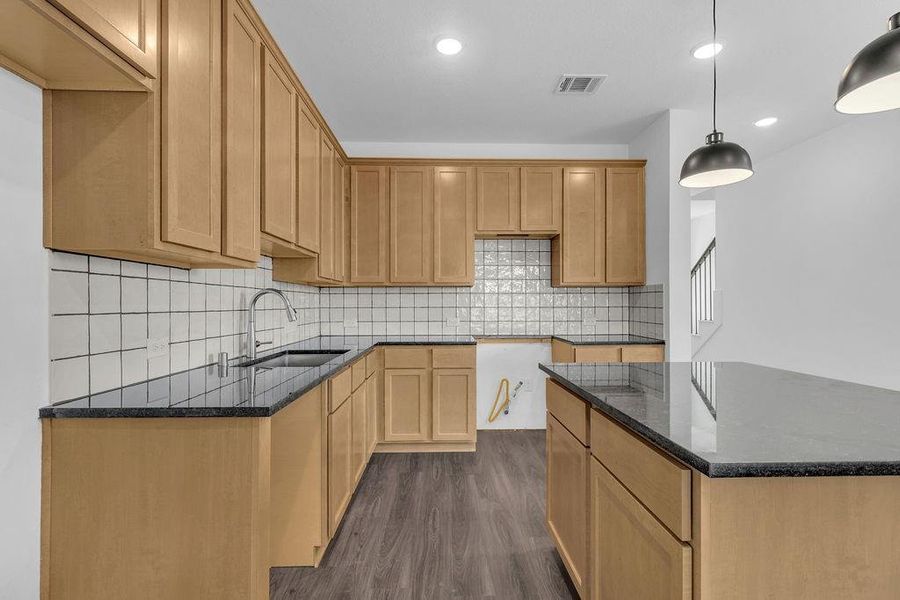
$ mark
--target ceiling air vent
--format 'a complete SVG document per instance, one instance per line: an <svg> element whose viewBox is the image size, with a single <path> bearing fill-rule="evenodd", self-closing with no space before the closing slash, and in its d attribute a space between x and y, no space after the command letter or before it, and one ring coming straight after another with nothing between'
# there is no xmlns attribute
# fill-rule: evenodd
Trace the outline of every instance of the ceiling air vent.
<svg viewBox="0 0 900 600"><path fill-rule="evenodd" d="M556 93L563 94L592 94L602 82L606 79L606 75L562 75L559 80L556 89Z"/></svg>

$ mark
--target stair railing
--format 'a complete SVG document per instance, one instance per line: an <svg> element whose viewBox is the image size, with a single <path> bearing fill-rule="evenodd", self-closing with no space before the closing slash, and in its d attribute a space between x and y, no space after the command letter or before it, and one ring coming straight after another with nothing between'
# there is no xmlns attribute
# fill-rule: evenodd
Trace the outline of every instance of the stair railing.
<svg viewBox="0 0 900 600"><path fill-rule="evenodd" d="M691 334L699 334L700 321L712 321L714 317L713 294L715 285L716 238L713 239L691 270Z"/></svg>

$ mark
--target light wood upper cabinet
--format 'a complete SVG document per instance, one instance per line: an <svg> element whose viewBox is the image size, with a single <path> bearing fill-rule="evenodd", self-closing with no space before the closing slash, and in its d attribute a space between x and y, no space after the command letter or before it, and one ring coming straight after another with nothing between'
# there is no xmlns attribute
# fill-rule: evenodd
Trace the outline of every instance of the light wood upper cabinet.
<svg viewBox="0 0 900 600"><path fill-rule="evenodd" d="M606 172L606 279L608 283L627 284L643 284L645 280L645 211L644 172L643 168L608 168Z"/></svg>
<svg viewBox="0 0 900 600"><path fill-rule="evenodd" d="M333 538L353 493L353 438L352 401L346 401L328 416L328 496L329 536Z"/></svg>
<svg viewBox="0 0 900 600"><path fill-rule="evenodd" d="M513 233L519 231L519 167L478 167L476 171L477 177L477 221L476 228L478 233L496 234Z"/></svg>
<svg viewBox="0 0 900 600"><path fill-rule="evenodd" d="M558 421L548 412L547 419L547 491L546 512L548 528L564 563L580 596L585 597L588 587L588 487L589 451ZM608 598L643 598L652 596L613 595Z"/></svg>
<svg viewBox="0 0 900 600"><path fill-rule="evenodd" d="M320 247L318 261L318 273L320 277L333 280L336 276L334 251L335 237L334 225L335 221L334 185L335 181L335 151L330 141L324 135L321 139L320 149L321 165L320 174Z"/></svg>
<svg viewBox="0 0 900 600"><path fill-rule="evenodd" d="M390 199L390 282L410 284L417 283L427 284L432 280L433 192L433 184L432 169L428 167L391 167Z"/></svg>
<svg viewBox="0 0 900 600"><path fill-rule="evenodd" d="M341 283L344 279L345 261L345 242L347 238L345 227L345 209L348 199L349 169L335 152L333 200L333 215L334 221L333 228L334 280Z"/></svg>
<svg viewBox="0 0 900 600"><path fill-rule="evenodd" d="M301 101L298 104L298 208L297 245L313 253L318 253L320 246L320 223L319 219L320 207L320 184L321 168L320 126L305 102Z"/></svg>
<svg viewBox="0 0 900 600"><path fill-rule="evenodd" d="M551 266L551 273L554 285L595 285L606 283L606 201L605 170L601 168L565 168L563 178L563 224L562 234L553 240L551 248L553 254Z"/></svg>
<svg viewBox="0 0 900 600"><path fill-rule="evenodd" d="M160 9L159 0L49 0L56 6L118 54L144 74L150 77L156 77L158 73L157 54L157 34Z"/></svg>
<svg viewBox="0 0 900 600"><path fill-rule="evenodd" d="M165 42L162 65L161 129L162 139L161 170L161 236L164 241L202 250L217 251L221 250L221 14L221 0L174 0L166 3L166 16L162 29Z"/></svg>
<svg viewBox="0 0 900 600"><path fill-rule="evenodd" d="M429 430L431 399L431 388L429 384L429 369L384 369L384 440L389 441L425 441L429 439Z"/></svg>
<svg viewBox="0 0 900 600"><path fill-rule="evenodd" d="M239 0L226 0L225 5L227 11L224 32L224 154L223 250L223 254L248 261L258 261L260 248L259 224L260 208L261 96L261 38Z"/></svg>
<svg viewBox="0 0 900 600"><path fill-rule="evenodd" d="M474 441L476 424L475 411L475 369L435 369L432 373L432 439L439 441Z"/></svg>
<svg viewBox="0 0 900 600"><path fill-rule="evenodd" d="M438 284L474 284L474 188L474 169L466 167L435 167L434 172L434 254L433 281Z"/></svg>
<svg viewBox="0 0 900 600"><path fill-rule="evenodd" d="M591 525L591 599L604 600L611 598L655 598L663 600L689 600L692 596L692 548L673 537L596 459L591 459Z"/></svg>
<svg viewBox="0 0 900 600"><path fill-rule="evenodd" d="M349 282L354 283L387 283L388 253L388 173L386 167L353 166L351 170L351 188L352 192L350 216L350 265Z"/></svg>
<svg viewBox="0 0 900 600"><path fill-rule="evenodd" d="M547 233L552 234L559 233L561 229L562 211L562 167L522 167L521 172L520 201L520 223L521 231L527 233Z"/></svg>
<svg viewBox="0 0 900 600"><path fill-rule="evenodd" d="M263 174L261 231L291 244L296 240L297 211L296 188L296 136L295 125L297 97L293 85L284 69L277 61L270 51L265 50L263 62L263 150L262 156Z"/></svg>

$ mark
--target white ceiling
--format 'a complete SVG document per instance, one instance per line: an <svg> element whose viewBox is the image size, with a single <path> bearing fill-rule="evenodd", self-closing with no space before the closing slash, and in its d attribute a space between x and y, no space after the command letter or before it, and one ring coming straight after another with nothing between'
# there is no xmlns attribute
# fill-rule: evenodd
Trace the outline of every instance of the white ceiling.
<svg viewBox="0 0 900 600"><path fill-rule="evenodd" d="M693 59L688 51L697 43L711 38L710 0L253 0L256 6L340 141L586 144L627 143L667 107L709 111L712 62ZM773 152L854 118L836 114L832 105L839 76L853 54L886 29L886 20L899 6L886 0L719 0L719 33L726 45L719 59L719 127L728 139L743 144L756 157ZM606 73L608 78L593 96L569 97L552 94L558 76L564 73ZM454 58L436 53L434 41L443 34L461 39L465 48ZM779 116L779 124L764 130L753 127L752 122L767 115ZM698 132L698 146L707 131Z"/></svg>

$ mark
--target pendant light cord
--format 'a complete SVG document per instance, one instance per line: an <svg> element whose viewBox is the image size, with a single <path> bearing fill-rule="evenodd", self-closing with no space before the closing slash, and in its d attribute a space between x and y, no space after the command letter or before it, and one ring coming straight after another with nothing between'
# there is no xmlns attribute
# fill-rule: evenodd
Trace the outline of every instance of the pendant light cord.
<svg viewBox="0 0 900 600"><path fill-rule="evenodd" d="M717 56L718 52L717 47L717 29L716 6L716 0L712 0L713 33L714 33L713 48L714 52L713 57L714 76L713 81L713 133L717 133L716 123L717 101Z"/></svg>

